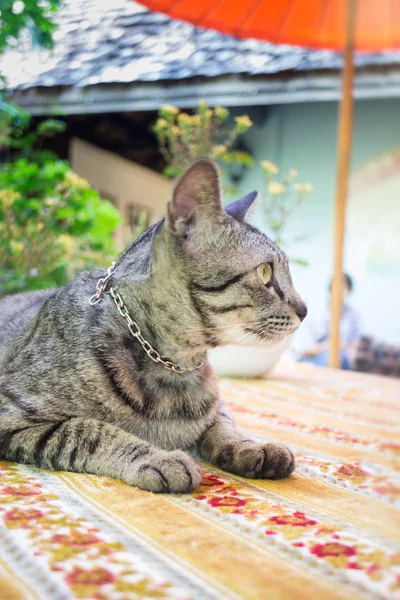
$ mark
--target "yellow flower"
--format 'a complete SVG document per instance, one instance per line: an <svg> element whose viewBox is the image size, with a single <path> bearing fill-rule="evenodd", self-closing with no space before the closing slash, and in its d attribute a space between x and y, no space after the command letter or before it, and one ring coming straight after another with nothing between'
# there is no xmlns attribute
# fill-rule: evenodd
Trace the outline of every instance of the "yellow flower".
<svg viewBox="0 0 400 600"><path fill-rule="evenodd" d="M15 254L17 254L21 253L24 247L24 243L22 241L10 240L10 244L11 248Z"/></svg>
<svg viewBox="0 0 400 600"><path fill-rule="evenodd" d="M158 118L156 122L156 127L160 129L162 129L168 127L168 122L163 118Z"/></svg>
<svg viewBox="0 0 400 600"><path fill-rule="evenodd" d="M295 190L299 192L301 194L305 195L312 191L313 187L310 183L306 183L304 184L298 183L293 186Z"/></svg>
<svg viewBox="0 0 400 600"><path fill-rule="evenodd" d="M52 206L58 203L59 202L59 198L55 197L49 197L44 201L44 205L48 207Z"/></svg>
<svg viewBox="0 0 400 600"><path fill-rule="evenodd" d="M218 158L224 154L227 151L227 147L224 145L216 145L212 147L212 150L214 158Z"/></svg>
<svg viewBox="0 0 400 600"><path fill-rule="evenodd" d="M164 105L161 107L161 111L166 114L174 116L178 114L179 113L179 109L176 107L172 105Z"/></svg>
<svg viewBox="0 0 400 600"><path fill-rule="evenodd" d="M2 189L4 190L0 190L0 203L3 204L4 208L8 208L8 207L12 206L13 203L21 197L19 193L12 190L6 189Z"/></svg>
<svg viewBox="0 0 400 600"><path fill-rule="evenodd" d="M208 109L205 111L205 115L207 119L211 119L213 115L213 111L212 109Z"/></svg>
<svg viewBox="0 0 400 600"><path fill-rule="evenodd" d="M175 137L179 136L180 134L181 136L181 131L179 127L178 126L174 126L172 129L172 132Z"/></svg>
<svg viewBox="0 0 400 600"><path fill-rule="evenodd" d="M177 118L180 125L184 125L192 123L191 122L191 117L186 113L180 113Z"/></svg>
<svg viewBox="0 0 400 600"><path fill-rule="evenodd" d="M254 124L253 123L250 118L246 115L241 115L243 116L235 117L235 120L239 128L240 129L245 130L252 126Z"/></svg>
<svg viewBox="0 0 400 600"><path fill-rule="evenodd" d="M298 171L294 169L290 169L289 172L289 178L293 179L297 177L298 173Z"/></svg>
<svg viewBox="0 0 400 600"><path fill-rule="evenodd" d="M222 121L223 120L224 120L229 116L229 112L226 108L218 106L219 107L215 107L214 112L215 116Z"/></svg>
<svg viewBox="0 0 400 600"><path fill-rule="evenodd" d="M191 118L191 124L195 126L200 125L200 116L198 115L193 115Z"/></svg>
<svg viewBox="0 0 400 600"><path fill-rule="evenodd" d="M65 175L65 182L72 186L76 187L77 188L85 188L89 185L87 180L79 176L75 173L72 171L68 171Z"/></svg>
<svg viewBox="0 0 400 600"><path fill-rule="evenodd" d="M64 251L67 255L69 255L74 251L75 247L75 242L71 236L67 234L63 234L58 237L59 242L62 244Z"/></svg>
<svg viewBox="0 0 400 600"><path fill-rule="evenodd" d="M278 195L284 192L286 189L284 185L276 181L271 180L268 184L268 192L274 195Z"/></svg>
<svg viewBox="0 0 400 600"><path fill-rule="evenodd" d="M279 173L279 169L275 164L270 161L266 160L262 160L260 164L264 171L265 171L269 174L275 174Z"/></svg>

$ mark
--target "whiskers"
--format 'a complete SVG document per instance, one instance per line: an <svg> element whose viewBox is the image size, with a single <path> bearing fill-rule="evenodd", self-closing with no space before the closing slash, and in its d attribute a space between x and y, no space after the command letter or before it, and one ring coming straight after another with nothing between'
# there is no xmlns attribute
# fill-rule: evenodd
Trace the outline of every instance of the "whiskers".
<svg viewBox="0 0 400 600"><path fill-rule="evenodd" d="M203 329L200 324L191 324L184 328L185 336L178 336L175 340L176 344L180 346L179 353L180 360L182 361L184 356L189 358L206 351L208 347L224 345L260 346L279 341L279 340L293 332L289 326L290 318L287 319L283 316L270 315L269 317L256 319L258 320L232 322L224 324L210 323L208 328ZM190 344L182 343L184 337L191 340Z"/></svg>
<svg viewBox="0 0 400 600"><path fill-rule="evenodd" d="M276 318L272 317L271 319L251 323L251 331L255 339L255 345L257 346L280 341L283 338L293 333L294 329L286 326L286 319L284 319L285 324L276 323ZM291 320L287 319L287 324Z"/></svg>
<svg viewBox="0 0 400 600"><path fill-rule="evenodd" d="M268 341L273 341L279 337L275 335L267 330L268 322L262 320L250 323L244 322L239 322L234 324L224 325L215 325L214 328L215 333L207 337L211 340L238 345L245 345L250 342L252 346L256 346L264 344Z"/></svg>

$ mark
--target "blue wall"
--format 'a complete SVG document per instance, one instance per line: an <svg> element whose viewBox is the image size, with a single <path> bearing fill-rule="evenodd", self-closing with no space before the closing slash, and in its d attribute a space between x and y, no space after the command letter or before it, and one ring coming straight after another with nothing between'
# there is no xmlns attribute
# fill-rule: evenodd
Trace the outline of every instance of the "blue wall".
<svg viewBox="0 0 400 600"><path fill-rule="evenodd" d="M394 159L383 154L400 149L400 100L377 100L356 102L352 171L353 176L358 175L359 184L371 173L375 174L374 182L352 196L349 203L345 253L345 270L354 276L356 287L351 301L361 314L363 332L389 342L400 342L400 163L386 175L385 163ZM288 254L299 256L310 262L308 267L292 266L292 273L296 286L309 304L312 313L316 314L327 301L327 284L332 273L333 251L333 208L336 172L336 134L338 104L331 102L283 105L272 107L263 125L253 126L246 136L246 142L258 162L265 159L275 162L284 174L290 168L298 169L300 181L312 183L314 190L294 214L288 225L288 233L297 234L310 233L307 241L297 244L295 248L286 248ZM260 168L257 163L241 183L242 191L259 190L262 195L264 184ZM258 213L255 223L262 228L262 215ZM251 116L252 109L242 110Z"/></svg>

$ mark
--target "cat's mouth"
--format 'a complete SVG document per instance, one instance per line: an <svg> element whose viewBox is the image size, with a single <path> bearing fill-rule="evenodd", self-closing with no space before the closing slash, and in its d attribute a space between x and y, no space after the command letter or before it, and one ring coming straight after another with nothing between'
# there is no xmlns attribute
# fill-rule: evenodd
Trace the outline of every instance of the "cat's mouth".
<svg viewBox="0 0 400 600"><path fill-rule="evenodd" d="M297 324L290 316L284 315L271 315L265 320L250 324L245 327L246 334L253 334L257 339L258 343L261 341L268 343L269 342L277 342L293 334L298 328L300 324L300 319Z"/></svg>
<svg viewBox="0 0 400 600"><path fill-rule="evenodd" d="M246 333L254 335L257 339L258 343L262 342L266 344L277 343L287 337L291 335L296 331L297 327L294 327L283 330L276 331L265 329L264 330L254 329L250 327L245 328Z"/></svg>

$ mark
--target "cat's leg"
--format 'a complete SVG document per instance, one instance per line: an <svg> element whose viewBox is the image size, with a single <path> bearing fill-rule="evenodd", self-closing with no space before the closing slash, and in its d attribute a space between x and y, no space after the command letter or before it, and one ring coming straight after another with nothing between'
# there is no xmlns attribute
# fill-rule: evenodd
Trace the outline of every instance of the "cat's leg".
<svg viewBox="0 0 400 600"><path fill-rule="evenodd" d="M220 410L217 415L214 423L206 430L198 444L198 451L201 457L225 470L248 478L275 479L286 477L295 470L295 457L290 449L283 445L272 443L261 443L242 434L237 430L230 416Z"/></svg>
<svg viewBox="0 0 400 600"><path fill-rule="evenodd" d="M0 428L0 459L25 463L48 469L91 473L121 479L129 484L154 492L189 492L197 486L201 479L201 467L187 454L181 450L169 451L158 448L111 424L94 419L72 418L64 421L40 423L34 426L24 426L22 422L6 429L3 422Z"/></svg>

